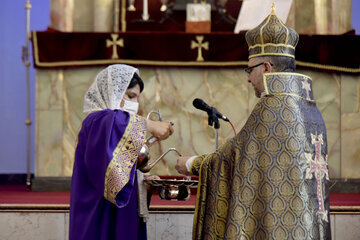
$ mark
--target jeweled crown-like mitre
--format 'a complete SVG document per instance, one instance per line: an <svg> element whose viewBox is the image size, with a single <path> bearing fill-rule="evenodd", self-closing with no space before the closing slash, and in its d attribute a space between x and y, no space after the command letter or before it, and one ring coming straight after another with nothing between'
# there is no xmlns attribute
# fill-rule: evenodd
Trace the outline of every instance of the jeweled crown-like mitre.
<svg viewBox="0 0 360 240"><path fill-rule="evenodd" d="M249 59L254 57L265 56L285 56L295 58L295 48L298 42L299 36L296 31L291 28L286 26L278 17L275 13L275 7L273 3L271 15L270 13L264 21L253 29L248 31L245 36L247 43L249 47Z"/></svg>

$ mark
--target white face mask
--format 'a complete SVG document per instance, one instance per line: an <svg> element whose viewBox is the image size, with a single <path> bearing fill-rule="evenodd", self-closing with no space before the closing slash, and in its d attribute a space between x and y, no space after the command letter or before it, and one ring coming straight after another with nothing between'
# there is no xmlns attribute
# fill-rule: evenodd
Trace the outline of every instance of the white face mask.
<svg viewBox="0 0 360 240"><path fill-rule="evenodd" d="M129 101L124 99L124 107L123 105L122 110L132 113L137 114L138 110L139 104L138 102Z"/></svg>

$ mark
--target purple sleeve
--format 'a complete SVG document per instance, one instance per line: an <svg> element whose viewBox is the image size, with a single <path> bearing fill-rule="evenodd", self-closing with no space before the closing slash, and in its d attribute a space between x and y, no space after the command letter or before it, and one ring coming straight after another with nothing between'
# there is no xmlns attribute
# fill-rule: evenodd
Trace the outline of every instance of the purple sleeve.
<svg viewBox="0 0 360 240"><path fill-rule="evenodd" d="M84 121L82 129L79 135L79 140L76 155L76 159L73 178L76 182L76 177L84 177L80 175L86 175L87 180L91 186L97 193L102 195L108 200L120 207L126 205L130 195L134 186L134 177L136 166L137 155L145 139L146 128L145 119L139 116L130 114L119 110L104 110L90 114Z"/></svg>
<svg viewBox="0 0 360 240"><path fill-rule="evenodd" d="M99 194L103 195L104 191L104 181L107 168L112 158L112 154L118 143L121 139L124 133L129 120L129 115L127 112L107 110L96 112L90 115L84 120L83 127L84 134L79 135L79 145L82 145L84 149L83 156L78 157L83 159L85 169L89 181Z"/></svg>

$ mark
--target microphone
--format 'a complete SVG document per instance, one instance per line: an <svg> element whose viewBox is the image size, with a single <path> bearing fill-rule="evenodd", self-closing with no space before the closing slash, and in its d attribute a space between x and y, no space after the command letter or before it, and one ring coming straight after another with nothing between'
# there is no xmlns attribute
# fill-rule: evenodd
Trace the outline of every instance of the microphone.
<svg viewBox="0 0 360 240"><path fill-rule="evenodd" d="M193 106L198 109L201 110L206 111L208 114L212 115L213 113L217 116L216 117L220 118L225 121L229 122L230 120L224 115L219 112L218 111L216 108L212 107L205 103L202 99L197 98L193 100Z"/></svg>

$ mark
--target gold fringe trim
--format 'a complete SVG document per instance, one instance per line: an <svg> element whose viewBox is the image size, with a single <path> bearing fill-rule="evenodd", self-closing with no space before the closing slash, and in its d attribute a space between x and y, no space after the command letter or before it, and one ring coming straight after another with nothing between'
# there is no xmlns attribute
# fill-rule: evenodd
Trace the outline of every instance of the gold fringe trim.
<svg viewBox="0 0 360 240"><path fill-rule="evenodd" d="M296 65L306 67L318 69L327 70L332 70L342 72L356 73L360 73L360 67L358 68L352 68L342 67L330 65L326 65L314 63L300 61L296 61Z"/></svg>

